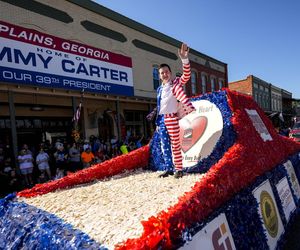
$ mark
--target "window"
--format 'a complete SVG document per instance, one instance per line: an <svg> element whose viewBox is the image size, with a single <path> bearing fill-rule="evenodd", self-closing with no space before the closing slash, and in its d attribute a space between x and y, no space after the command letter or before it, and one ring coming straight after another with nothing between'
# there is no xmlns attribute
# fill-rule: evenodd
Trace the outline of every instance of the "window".
<svg viewBox="0 0 300 250"><path fill-rule="evenodd" d="M195 95L196 93L196 85L197 79L196 72L192 71L191 76L191 87L192 95Z"/></svg>
<svg viewBox="0 0 300 250"><path fill-rule="evenodd" d="M146 115L145 112L136 110L126 110L124 111L125 123L126 131L131 131L133 136L144 134L145 128L144 120Z"/></svg>
<svg viewBox="0 0 300 250"><path fill-rule="evenodd" d="M16 120L16 128L21 128L25 127L24 122L24 120Z"/></svg>
<svg viewBox="0 0 300 250"><path fill-rule="evenodd" d="M258 95L255 91L254 96L254 98L257 103L258 101Z"/></svg>
<svg viewBox="0 0 300 250"><path fill-rule="evenodd" d="M270 97L266 96L266 109L268 109L269 111L270 107L270 103L269 98Z"/></svg>
<svg viewBox="0 0 300 250"><path fill-rule="evenodd" d="M156 65L154 65L153 68L153 88L156 90L159 86L160 83L159 74L158 66Z"/></svg>
<svg viewBox="0 0 300 250"><path fill-rule="evenodd" d="M5 128L5 120L1 119L0 122L0 128Z"/></svg>
<svg viewBox="0 0 300 250"><path fill-rule="evenodd" d="M275 101L276 100L272 99L272 110L275 110Z"/></svg>
<svg viewBox="0 0 300 250"><path fill-rule="evenodd" d="M16 127L19 129L41 129L46 130L53 127L56 128L62 128L71 126L71 122L70 119L66 118L66 119L61 118L57 119L49 120L49 118L41 119L35 118L31 118L27 119L22 117L19 117L16 121ZM10 128L11 126L11 122L8 118L8 120L1 119L0 122L0 128Z"/></svg>
<svg viewBox="0 0 300 250"><path fill-rule="evenodd" d="M7 128L11 128L11 123L10 119L6 119L5 122L5 127Z"/></svg>
<svg viewBox="0 0 300 250"><path fill-rule="evenodd" d="M207 76L204 74L202 74L201 77L201 86L202 94L206 93L206 88L207 80Z"/></svg>
<svg viewBox="0 0 300 250"><path fill-rule="evenodd" d="M211 77L211 91L215 91L215 84L216 86L215 82L215 78L213 77Z"/></svg>
<svg viewBox="0 0 300 250"><path fill-rule="evenodd" d="M221 90L223 87L223 81L224 83L223 79L219 79L219 89Z"/></svg>
<svg viewBox="0 0 300 250"><path fill-rule="evenodd" d="M40 119L34 119L33 122L34 127L37 128L42 128L42 123ZM63 127L63 121L60 121L59 124L59 126Z"/></svg>
<svg viewBox="0 0 300 250"><path fill-rule="evenodd" d="M262 107L262 97L261 93L259 93L259 97L258 102L259 106Z"/></svg>
<svg viewBox="0 0 300 250"><path fill-rule="evenodd" d="M262 95L263 99L262 108L265 109L266 107L266 95L264 94Z"/></svg>

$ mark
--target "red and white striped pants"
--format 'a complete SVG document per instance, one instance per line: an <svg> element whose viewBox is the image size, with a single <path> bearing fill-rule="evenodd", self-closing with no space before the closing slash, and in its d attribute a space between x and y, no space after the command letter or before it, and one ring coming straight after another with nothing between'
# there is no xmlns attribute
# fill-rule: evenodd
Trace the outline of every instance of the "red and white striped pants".
<svg viewBox="0 0 300 250"><path fill-rule="evenodd" d="M179 135L180 135L179 119L176 113L172 113L174 114L165 114L164 117L164 121L170 138L172 150L173 160L174 166L175 164L175 171L182 170L182 167L183 169L182 160L181 147Z"/></svg>

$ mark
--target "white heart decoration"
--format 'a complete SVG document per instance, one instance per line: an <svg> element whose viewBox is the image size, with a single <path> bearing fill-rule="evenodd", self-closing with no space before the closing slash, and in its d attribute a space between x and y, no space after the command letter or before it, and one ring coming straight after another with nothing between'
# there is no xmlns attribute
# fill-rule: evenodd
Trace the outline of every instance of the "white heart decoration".
<svg viewBox="0 0 300 250"><path fill-rule="evenodd" d="M196 109L197 110L184 117L179 121L180 129L180 136L182 148L183 167L191 167L196 165L200 160L209 156L212 152L222 133L223 129L223 120L222 115L218 107L213 103L209 101L205 100L193 101L193 104Z"/></svg>

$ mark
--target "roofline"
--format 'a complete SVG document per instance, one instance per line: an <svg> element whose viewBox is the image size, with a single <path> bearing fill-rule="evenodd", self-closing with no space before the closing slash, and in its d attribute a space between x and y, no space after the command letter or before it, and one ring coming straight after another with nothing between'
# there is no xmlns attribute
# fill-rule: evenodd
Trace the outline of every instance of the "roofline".
<svg viewBox="0 0 300 250"><path fill-rule="evenodd" d="M292 92L290 92L284 89L282 89L282 93L289 95L293 96L292 95Z"/></svg>
<svg viewBox="0 0 300 250"><path fill-rule="evenodd" d="M282 97L282 99L289 101L296 101L296 102L300 101L300 99L295 98L291 97Z"/></svg>
<svg viewBox="0 0 300 250"><path fill-rule="evenodd" d="M269 85L271 84L262 79L254 75L249 75L249 77L252 76L252 78L256 80L265 85L271 86Z"/></svg>
<svg viewBox="0 0 300 250"><path fill-rule="evenodd" d="M164 34L160 32L142 24L114 11L99 4L90 0L80 1L82 0L67 0L67 1L77 5L90 11L94 12L114 21L131 28L140 32L148 35L176 47L181 47L182 42ZM228 64L206 55L191 48L190 49L191 53L197 56L203 57L217 63L223 64L224 66Z"/></svg>
<svg viewBox="0 0 300 250"><path fill-rule="evenodd" d="M235 84L241 82L243 82L247 80L247 78L243 79L242 79L234 81L228 82L228 84Z"/></svg>

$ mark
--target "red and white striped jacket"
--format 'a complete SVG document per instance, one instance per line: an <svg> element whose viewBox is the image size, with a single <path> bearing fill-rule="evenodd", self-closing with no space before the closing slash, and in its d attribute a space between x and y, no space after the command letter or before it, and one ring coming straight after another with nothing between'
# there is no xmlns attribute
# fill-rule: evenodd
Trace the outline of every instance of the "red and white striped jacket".
<svg viewBox="0 0 300 250"><path fill-rule="evenodd" d="M187 83L190 78L191 74L190 65L188 60L187 60L183 62L183 74L181 77L177 77L173 80L172 81L172 92L175 97L179 102L178 106L177 115L180 119L181 118L190 113L194 111L195 111L195 109L190 100L185 94L183 89L183 85ZM162 89L162 84L157 90L158 95L157 96L157 106L152 112L148 114L146 118L150 121L153 119L156 114L159 114Z"/></svg>
<svg viewBox="0 0 300 250"><path fill-rule="evenodd" d="M187 63L183 63L183 73L181 77L176 77L172 82L172 92L173 94L179 102L177 115L180 118L194 111L195 109L190 100L186 95L184 92L183 87L189 80L191 75L191 71L189 62L187 60Z"/></svg>

